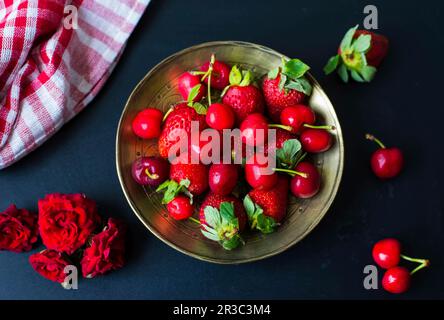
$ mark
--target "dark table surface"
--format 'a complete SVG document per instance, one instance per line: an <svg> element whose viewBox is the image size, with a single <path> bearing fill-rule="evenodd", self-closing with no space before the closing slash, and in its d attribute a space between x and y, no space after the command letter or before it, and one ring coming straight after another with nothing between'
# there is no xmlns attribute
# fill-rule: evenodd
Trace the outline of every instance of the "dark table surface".
<svg viewBox="0 0 444 320"><path fill-rule="evenodd" d="M119 64L101 93L86 109L39 149L9 168L0 172L0 210L5 209L11 202L36 211L36 200L51 192L73 193L81 191L97 201L102 215L122 217L129 225L128 263L126 267L105 277L80 281L78 290L66 290L36 274L27 262L29 254L0 253L0 299L144 299L313 298L397 298L381 290L365 290L363 286L364 266L371 263L371 245L381 237L393 236L402 239L406 254L431 258L431 268L414 276L412 289L402 298L444 298L442 270L443 264L444 234L443 171L442 126L443 105L441 97L443 68L443 6L441 1L423 1L410 4L405 1L373 1L379 10L379 31L391 39L390 53L374 81L369 84L342 84L336 76L324 77L322 67L348 28L364 20L363 8L368 1L263 1L254 0L232 1L213 1L153 0L133 35ZM300 243L282 254L259 262L235 266L216 265L199 261L175 251L151 235L134 215L125 200L117 178L115 166L115 137L118 120L128 95L145 73L166 56L191 45L214 40L242 40L262 44L307 62L334 104L344 132L346 155L344 176L339 192L329 212L314 231ZM375 146L363 138L368 130L379 136L389 145L395 144L405 151L406 163L405 172L396 180L381 182L375 178L369 168L369 157Z"/></svg>

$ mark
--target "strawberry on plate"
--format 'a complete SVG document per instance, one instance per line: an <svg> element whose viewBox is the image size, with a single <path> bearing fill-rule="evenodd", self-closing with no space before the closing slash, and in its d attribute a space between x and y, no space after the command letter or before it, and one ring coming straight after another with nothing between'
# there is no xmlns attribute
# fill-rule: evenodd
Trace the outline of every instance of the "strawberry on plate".
<svg viewBox="0 0 444 320"><path fill-rule="evenodd" d="M292 59L287 61L283 60L282 66L276 68L270 71L264 78L262 84L262 88L267 108L268 114L273 121L277 123L280 121L280 113L287 107L300 104L305 100L306 96L310 96L312 91L312 86L305 76L310 67L298 59Z"/></svg>
<svg viewBox="0 0 444 320"><path fill-rule="evenodd" d="M204 200L200 209L199 216L202 228L201 231L204 236L211 240L219 242L225 250L232 250L244 242L238 233L243 230L247 221L247 217L241 202L235 197L231 195L223 196L213 193L209 193Z"/></svg>
<svg viewBox="0 0 444 320"><path fill-rule="evenodd" d="M255 113L264 113L264 100L261 91L256 86L252 84L253 80L253 76L250 71L240 70L235 64L231 70L229 79L231 84L225 88L222 94L223 98L223 104L231 107L235 113L236 121L238 125L250 114Z"/></svg>
<svg viewBox="0 0 444 320"><path fill-rule="evenodd" d="M179 103L167 114L163 126L163 128L158 141L158 147L161 157L168 158L170 148L180 140L185 132L188 136L188 140L191 138L191 121L198 121L200 131L206 128L205 115L197 112L195 108L191 107L186 103Z"/></svg>
<svg viewBox="0 0 444 320"><path fill-rule="evenodd" d="M259 230L263 233L272 233L285 216L287 211L289 183L288 178L285 176L279 175L277 184L271 190L264 190L254 189L245 197L243 202L249 221L251 228Z"/></svg>
<svg viewBox="0 0 444 320"><path fill-rule="evenodd" d="M336 55L331 57L324 68L324 72L328 74L332 73L336 68L340 77L344 82L348 82L349 78L349 74L356 82L370 82L374 77L378 67L388 52L389 42L386 37L366 30L357 30L358 24L356 26L348 30L341 42Z"/></svg>

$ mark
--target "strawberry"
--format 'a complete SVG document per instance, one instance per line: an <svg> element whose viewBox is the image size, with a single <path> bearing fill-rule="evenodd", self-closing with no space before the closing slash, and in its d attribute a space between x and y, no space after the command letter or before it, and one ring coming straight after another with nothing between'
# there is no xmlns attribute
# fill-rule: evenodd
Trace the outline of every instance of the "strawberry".
<svg viewBox="0 0 444 320"><path fill-rule="evenodd" d="M183 129L188 135L189 140L191 136L191 121L198 121L200 131L206 128L205 115L198 113L195 108L191 107L186 103L181 103L177 105L167 113L166 118L163 125L163 129L160 135L158 142L158 147L160 155L164 158L168 158L170 148L180 140L180 134L176 134L178 133L177 129Z"/></svg>
<svg viewBox="0 0 444 320"><path fill-rule="evenodd" d="M256 113L264 113L264 100L261 92L257 87L252 84L253 77L252 72L240 70L235 64L231 70L229 79L230 81L230 85L226 87L222 93L223 99L223 104L230 106L234 111L236 119L236 123L239 125L249 114Z"/></svg>
<svg viewBox="0 0 444 320"><path fill-rule="evenodd" d="M299 59L292 59L288 61L283 61L282 66L274 69L269 72L262 82L262 88L267 108L268 114L273 121L277 123L280 121L280 113L287 107L302 103L307 96L311 95L312 87L310 83L304 75L310 68Z"/></svg>
<svg viewBox="0 0 444 320"><path fill-rule="evenodd" d="M190 184L187 188L190 193L197 196L203 193L207 190L208 186L208 168L206 165L198 163L199 164L187 163L179 163L177 164L171 164L170 171L170 179L178 183L185 179L189 180Z"/></svg>
<svg viewBox="0 0 444 320"><path fill-rule="evenodd" d="M229 250L236 248L239 244L243 243L243 241L239 234L245 227L247 219L246 214L241 202L235 197L231 195L227 196L223 196L212 193L209 193L203 201L199 214L202 228L201 231L206 238L217 241L221 244L224 249Z"/></svg>
<svg viewBox="0 0 444 320"><path fill-rule="evenodd" d="M252 229L257 229L264 233L269 233L273 232L275 228L284 217L286 215L288 198L289 182L287 176L278 176L278 182L274 188L270 190L263 190L253 189L244 199L243 203Z"/></svg>
<svg viewBox="0 0 444 320"><path fill-rule="evenodd" d="M238 218L239 222L239 229L241 232L245 228L247 221L247 217L243 206L241 201L232 195L228 195L224 196L211 192L209 192L202 203L199 213L199 217L201 224L205 224L205 215L204 211L207 206L211 206L217 209L220 209L220 204L224 202L228 202L233 203L234 207L234 215Z"/></svg>
<svg viewBox="0 0 444 320"><path fill-rule="evenodd" d="M324 68L325 74L331 74L336 68L339 75L344 82L348 82L349 78L349 73L354 80L358 82L370 82L374 77L378 67L387 53L389 44L388 39L384 36L365 30L357 30L358 24L356 26L348 30L340 44L337 55L331 57Z"/></svg>

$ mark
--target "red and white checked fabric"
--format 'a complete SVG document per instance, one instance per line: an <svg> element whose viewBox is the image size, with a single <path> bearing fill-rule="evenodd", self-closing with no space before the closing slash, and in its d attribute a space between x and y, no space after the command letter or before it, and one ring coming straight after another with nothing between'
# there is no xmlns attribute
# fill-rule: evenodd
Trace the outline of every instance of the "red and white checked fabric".
<svg viewBox="0 0 444 320"><path fill-rule="evenodd" d="M95 97L106 81L121 55L127 40L143 13L150 0L0 0L0 169L10 165L36 148L44 142L80 111ZM66 6L73 6L77 9L78 27L72 29L72 7Z"/></svg>

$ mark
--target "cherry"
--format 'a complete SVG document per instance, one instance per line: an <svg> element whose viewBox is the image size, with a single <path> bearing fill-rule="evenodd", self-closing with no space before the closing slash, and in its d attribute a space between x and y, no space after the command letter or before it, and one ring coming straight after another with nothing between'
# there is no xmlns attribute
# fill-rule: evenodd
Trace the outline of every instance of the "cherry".
<svg viewBox="0 0 444 320"><path fill-rule="evenodd" d="M274 170L268 167L268 163L266 162L263 164L258 162L258 158L254 155L247 160L244 167L245 171L245 176L246 180L251 187L255 189L269 190L275 186L278 180L278 177Z"/></svg>
<svg viewBox="0 0 444 320"><path fill-rule="evenodd" d="M332 126L315 126L303 125L309 128L303 130L300 136L300 141L304 150L310 153L319 153L327 151L331 146L333 142L332 135L326 130L332 130L335 128Z"/></svg>
<svg viewBox="0 0 444 320"><path fill-rule="evenodd" d="M138 184L143 185L147 185L151 186L156 187L169 178L169 163L165 159L158 157L140 157L133 162L132 167L132 175L134 179Z"/></svg>
<svg viewBox="0 0 444 320"><path fill-rule="evenodd" d="M296 134L300 132L304 124L310 125L314 124L316 119L314 111L309 107L305 105L300 104L300 105L291 106L284 109L281 113L280 118L281 124L291 127L291 132Z"/></svg>
<svg viewBox="0 0 444 320"><path fill-rule="evenodd" d="M395 239L391 238L387 238L379 241L373 246L372 255L374 260L381 268L388 269L394 267L398 265L401 257L401 245L399 241Z"/></svg>
<svg viewBox="0 0 444 320"><path fill-rule="evenodd" d="M200 77L198 75L194 75L190 72L185 72L179 77L178 82L178 88L184 100L188 101L189 95L193 88L197 86L198 85L200 85L197 95L192 99L192 102L198 102L202 99L205 94L206 90L206 86L202 84L201 83Z"/></svg>
<svg viewBox="0 0 444 320"><path fill-rule="evenodd" d="M399 294L404 292L408 290L410 286L411 275L409 271L404 267L399 266L395 266L387 270L384 275L382 281L382 285L385 290L391 293Z"/></svg>
<svg viewBox="0 0 444 320"><path fill-rule="evenodd" d="M190 201L190 199L186 196L182 195L178 195L171 201L167 204L167 209L171 217L177 220L182 220L187 219L191 217L194 211L194 208Z"/></svg>
<svg viewBox="0 0 444 320"><path fill-rule="evenodd" d="M238 166L234 164L212 164L209 170L209 185L211 190L215 193L221 195L226 195L231 194L238 181Z"/></svg>
<svg viewBox="0 0 444 320"><path fill-rule="evenodd" d="M159 109L153 108L146 108L138 113L134 119L132 123L132 127L134 134L143 139L147 139L156 138L160 136L161 130L161 126L163 117L163 113Z"/></svg>
<svg viewBox="0 0 444 320"><path fill-rule="evenodd" d="M386 148L384 144L378 139L371 134L367 134L366 137L369 140L374 141L381 147L372 154L371 161L371 167L376 176L382 179L392 178L398 175L401 171L403 167L404 161L403 155L400 149L394 147L392 148Z"/></svg>
<svg viewBox="0 0 444 320"><path fill-rule="evenodd" d="M268 121L265 116L259 113L252 113L245 118L242 122L240 126L242 142L250 146L262 146L266 141L268 133L268 128L269 126Z"/></svg>
<svg viewBox="0 0 444 320"><path fill-rule="evenodd" d="M290 187L293 195L299 198L310 198L317 194L320 188L320 181L321 183L320 175L318 171L314 165L308 162L300 162L295 168L294 172L303 173L294 175L290 183ZM286 171L292 174L291 169Z"/></svg>
<svg viewBox="0 0 444 320"><path fill-rule="evenodd" d="M222 90L229 85L229 76L231 69L228 65L223 62L215 60L212 65L212 72L210 82L210 86L215 89ZM206 73L209 69L212 61L207 61L204 65L201 66L200 70ZM203 80L208 86L208 77Z"/></svg>
<svg viewBox="0 0 444 320"><path fill-rule="evenodd" d="M220 103L214 103L207 109L206 120L207 124L212 128L217 130L230 129L233 127L235 120L235 115L231 107Z"/></svg>
<svg viewBox="0 0 444 320"><path fill-rule="evenodd" d="M279 128L287 131L291 131L291 127L280 124L269 124L267 118L263 115L259 113L252 113L247 116L242 122L240 126L242 142L250 146L260 146L264 145L268 141L268 128Z"/></svg>

